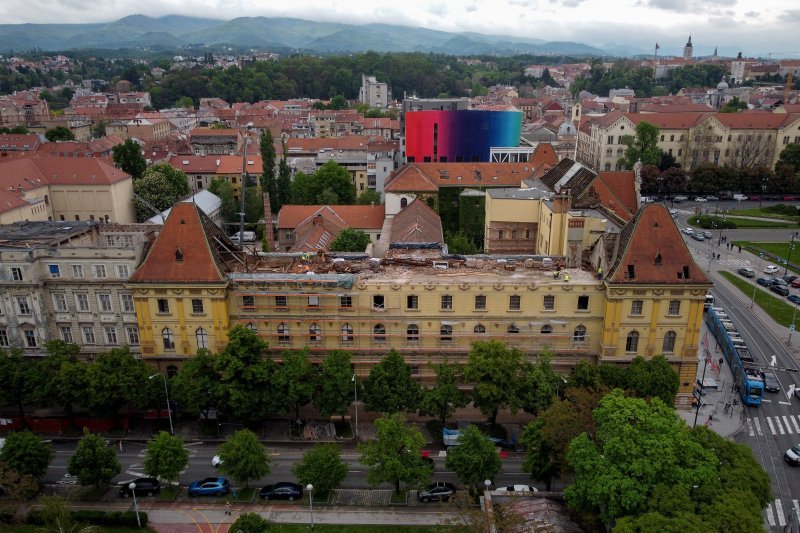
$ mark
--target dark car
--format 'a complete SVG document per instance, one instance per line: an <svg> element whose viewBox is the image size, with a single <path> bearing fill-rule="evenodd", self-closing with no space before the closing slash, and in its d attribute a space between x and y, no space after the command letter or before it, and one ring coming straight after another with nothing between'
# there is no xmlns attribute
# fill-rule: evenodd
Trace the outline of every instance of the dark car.
<svg viewBox="0 0 800 533"><path fill-rule="evenodd" d="M757 278L756 283L765 287L770 287L774 284L771 278L766 278L761 277Z"/></svg>
<svg viewBox="0 0 800 533"><path fill-rule="evenodd" d="M303 492L303 487L299 484L288 482L279 482L279 483L268 485L262 488L260 492L260 498L267 500L285 500L294 501L302 498Z"/></svg>
<svg viewBox="0 0 800 533"><path fill-rule="evenodd" d="M161 492L160 482L154 478L139 478L132 481L136 485L134 490L137 497L148 496L153 496ZM119 496L127 498L132 496L132 492L129 486L131 482L127 482L120 486Z"/></svg>
<svg viewBox="0 0 800 533"><path fill-rule="evenodd" d="M230 484L227 478L221 477L212 477L192 482L189 487L187 492L190 497L194 497L204 495L222 496L228 493L230 489Z"/></svg>
<svg viewBox="0 0 800 533"><path fill-rule="evenodd" d="M786 281L780 278L777 278L773 276L769 278L771 279L773 285L784 286L782 287L787 287L790 285Z"/></svg>
<svg viewBox="0 0 800 533"><path fill-rule="evenodd" d="M755 272L753 269L744 267L739 269L738 268L737 273L747 278L751 278L755 277Z"/></svg>
<svg viewBox="0 0 800 533"><path fill-rule="evenodd" d="M762 372L762 377L764 381L764 386L767 391L772 392L778 392L780 389L780 384L778 380L776 375L771 371Z"/></svg>
<svg viewBox="0 0 800 533"><path fill-rule="evenodd" d="M790 284L791 283L797 279L798 279L798 276L794 275L786 275L782 276L782 278L785 282Z"/></svg>
<svg viewBox="0 0 800 533"><path fill-rule="evenodd" d="M455 486L450 483L442 482L436 482L425 489L419 491L417 497L419 501L426 503L432 501L448 501L451 496L456 492Z"/></svg>
<svg viewBox="0 0 800 533"><path fill-rule="evenodd" d="M795 294L791 294L786 298L791 302L796 304L800 304L800 296L799 296Z"/></svg>
<svg viewBox="0 0 800 533"><path fill-rule="evenodd" d="M769 290L777 294L779 294L783 296L788 296L790 292L788 288L784 286L776 285L770 285Z"/></svg>

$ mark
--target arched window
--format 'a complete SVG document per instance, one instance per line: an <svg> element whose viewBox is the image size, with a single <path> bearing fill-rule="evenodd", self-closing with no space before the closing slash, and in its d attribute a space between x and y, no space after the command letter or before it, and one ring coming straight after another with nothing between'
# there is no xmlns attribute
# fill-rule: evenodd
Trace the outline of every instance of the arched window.
<svg viewBox="0 0 800 533"><path fill-rule="evenodd" d="M418 342L419 338L419 327L415 324L411 324L407 326L407 342Z"/></svg>
<svg viewBox="0 0 800 533"><path fill-rule="evenodd" d="M541 326L540 333L543 334L551 334L553 330L552 326L548 324Z"/></svg>
<svg viewBox="0 0 800 533"><path fill-rule="evenodd" d="M664 337L662 349L662 353L670 353L674 352L675 347L676 335L675 331L668 331Z"/></svg>
<svg viewBox="0 0 800 533"><path fill-rule="evenodd" d="M312 342L320 342L322 339L322 331L320 326L316 323L312 323L309 327L309 340Z"/></svg>
<svg viewBox="0 0 800 533"><path fill-rule="evenodd" d="M408 202L407 198L403 197L402 197L400 201L400 206L401 208L405 208L407 206Z"/></svg>
<svg viewBox="0 0 800 533"><path fill-rule="evenodd" d="M453 335L453 326L449 324L442 324L440 328L440 340L444 342L448 342L452 341Z"/></svg>
<svg viewBox="0 0 800 533"><path fill-rule="evenodd" d="M175 348L174 335L170 328L164 328L162 331L162 338L165 350L174 350Z"/></svg>
<svg viewBox="0 0 800 533"><path fill-rule="evenodd" d="M196 330L196 337L197 345L198 349L208 349L208 337L207 333L205 329L201 327Z"/></svg>
<svg viewBox="0 0 800 533"><path fill-rule="evenodd" d="M286 343L290 342L290 330L288 325L284 323L280 323L277 328L278 338L278 342Z"/></svg>
<svg viewBox="0 0 800 533"><path fill-rule="evenodd" d="M473 331L476 334L484 334L486 333L486 329L484 325L482 324L478 324L474 326Z"/></svg>
<svg viewBox="0 0 800 533"><path fill-rule="evenodd" d="M354 340L353 329L352 325L348 323L344 323L341 328L341 338L342 342L351 342Z"/></svg>
<svg viewBox="0 0 800 533"><path fill-rule="evenodd" d="M373 327L374 341L377 342L386 342L386 330L384 324L377 324Z"/></svg>
<svg viewBox="0 0 800 533"><path fill-rule="evenodd" d="M507 329L507 333L512 334L518 334L520 330L519 329L515 324L510 324Z"/></svg>
<svg viewBox="0 0 800 533"><path fill-rule="evenodd" d="M638 352L638 344L639 336L638 332L634 330L629 333L626 339L626 352L633 353Z"/></svg>
<svg viewBox="0 0 800 533"><path fill-rule="evenodd" d="M586 338L586 326L580 325L575 328L573 335L573 342L585 342Z"/></svg>

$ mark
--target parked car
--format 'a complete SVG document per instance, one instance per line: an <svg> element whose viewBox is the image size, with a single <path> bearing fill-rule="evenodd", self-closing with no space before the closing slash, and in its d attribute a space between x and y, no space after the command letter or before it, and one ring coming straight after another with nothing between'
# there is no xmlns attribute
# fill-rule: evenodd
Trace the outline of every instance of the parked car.
<svg viewBox="0 0 800 533"><path fill-rule="evenodd" d="M673 199L674 202L680 202L688 200L688 198L687 196L679 195L677 197L676 195Z"/></svg>
<svg viewBox="0 0 800 533"><path fill-rule="evenodd" d="M450 483L442 482L436 482L424 489L419 491L417 497L419 501L426 503L432 501L448 501L451 496L456 492L455 486Z"/></svg>
<svg viewBox="0 0 800 533"><path fill-rule="evenodd" d="M211 460L211 463L214 468L219 467L223 462L223 461L219 455L214 455Z"/></svg>
<svg viewBox="0 0 800 533"><path fill-rule="evenodd" d="M706 200L709 201L717 201L720 199L716 196L710 195L711 196L706 196Z"/></svg>
<svg viewBox="0 0 800 533"><path fill-rule="evenodd" d="M223 477L210 477L201 480L193 481L188 488L188 496L193 497L204 495L220 496L228 494L230 487L230 483L228 479Z"/></svg>
<svg viewBox="0 0 800 533"><path fill-rule="evenodd" d="M737 269L737 273L747 278L751 278L755 277L755 272L753 269L745 267L744 267Z"/></svg>
<svg viewBox="0 0 800 533"><path fill-rule="evenodd" d="M798 276L794 275L785 275L780 279L783 279L785 282L790 283L795 280L798 279Z"/></svg>
<svg viewBox="0 0 800 533"><path fill-rule="evenodd" d="M120 486L119 495L122 497L131 497L134 491L137 497L149 496L153 496L161 492L161 488L159 480L155 478L138 478L132 481L136 484L133 492L129 487L131 482L125 482Z"/></svg>
<svg viewBox="0 0 800 533"><path fill-rule="evenodd" d="M705 241L705 238L703 234L698 232L694 232L689 236L693 239L697 241Z"/></svg>
<svg viewBox="0 0 800 533"><path fill-rule="evenodd" d="M769 287L769 290L784 297L789 295L790 291L787 287L776 284L774 284Z"/></svg>
<svg viewBox="0 0 800 533"><path fill-rule="evenodd" d="M797 444L786 451L784 455L784 460L791 466L796 466L800 465L800 444Z"/></svg>
<svg viewBox="0 0 800 533"><path fill-rule="evenodd" d="M768 265L764 268L763 272L769 274L774 274L779 272L779 268L777 266L773 265Z"/></svg>
<svg viewBox="0 0 800 533"><path fill-rule="evenodd" d="M795 288L800 288L800 278L798 278L790 283L791 286Z"/></svg>
<svg viewBox="0 0 800 533"><path fill-rule="evenodd" d="M499 487L494 492L503 493L513 493L524 494L537 493L538 489L535 487L527 485L509 485L511 486Z"/></svg>
<svg viewBox="0 0 800 533"><path fill-rule="evenodd" d="M694 234L694 230L692 228L686 227L681 230L683 234L690 235Z"/></svg>
<svg viewBox="0 0 800 533"><path fill-rule="evenodd" d="M757 278L756 283L765 287L769 287L772 286L773 282L770 278L766 278L761 277Z"/></svg>
<svg viewBox="0 0 800 533"><path fill-rule="evenodd" d="M795 304L800 304L800 296L799 296L795 294L790 294L787 298L789 301Z"/></svg>
<svg viewBox="0 0 800 533"><path fill-rule="evenodd" d="M262 488L260 492L260 497L265 500L285 500L294 501L302 498L303 494L303 487L298 484L290 482L279 482L279 483L268 485Z"/></svg>
<svg viewBox="0 0 800 533"><path fill-rule="evenodd" d="M706 239L710 239L712 238L712 234L710 231L706 230L702 232L702 234Z"/></svg>
<svg viewBox="0 0 800 533"><path fill-rule="evenodd" d="M733 196L733 200L739 201L743 201L748 200L748 197L746 195L740 194L734 194Z"/></svg>
<svg viewBox="0 0 800 533"><path fill-rule="evenodd" d="M696 202L707 202L707 199L704 197L695 197L694 200Z"/></svg>
<svg viewBox="0 0 800 533"><path fill-rule="evenodd" d="M780 383L776 376L774 372L770 371L763 371L761 374L764 381L764 386L767 391L772 392L778 392L780 389Z"/></svg>
<svg viewBox="0 0 800 533"><path fill-rule="evenodd" d="M674 209L670 209L669 211L670 215L673 219L678 217L678 211Z"/></svg>

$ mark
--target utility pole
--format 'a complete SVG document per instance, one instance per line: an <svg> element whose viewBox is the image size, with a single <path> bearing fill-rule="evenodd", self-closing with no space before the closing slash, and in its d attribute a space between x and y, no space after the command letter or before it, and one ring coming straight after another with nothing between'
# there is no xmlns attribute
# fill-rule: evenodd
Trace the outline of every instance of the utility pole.
<svg viewBox="0 0 800 533"><path fill-rule="evenodd" d="M240 250L244 250L244 228L245 206L246 176L246 160L247 146L251 139L247 137L243 145L242 168L240 190L240 211L239 215L240 219L239 228L239 244Z"/></svg>
<svg viewBox="0 0 800 533"><path fill-rule="evenodd" d="M786 261L785 265L784 276L786 276L788 272L788 266L790 262L793 248L793 243L797 232L793 232L791 238L790 246L789 247Z"/></svg>

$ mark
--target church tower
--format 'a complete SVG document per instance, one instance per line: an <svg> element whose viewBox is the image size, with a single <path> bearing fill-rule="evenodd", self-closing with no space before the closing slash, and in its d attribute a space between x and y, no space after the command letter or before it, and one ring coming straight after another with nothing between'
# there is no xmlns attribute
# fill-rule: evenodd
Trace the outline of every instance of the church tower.
<svg viewBox="0 0 800 533"><path fill-rule="evenodd" d="M691 39L691 35L690 35L686 44L683 51L683 58L689 60L687 59L692 59L693 51L693 47Z"/></svg>

